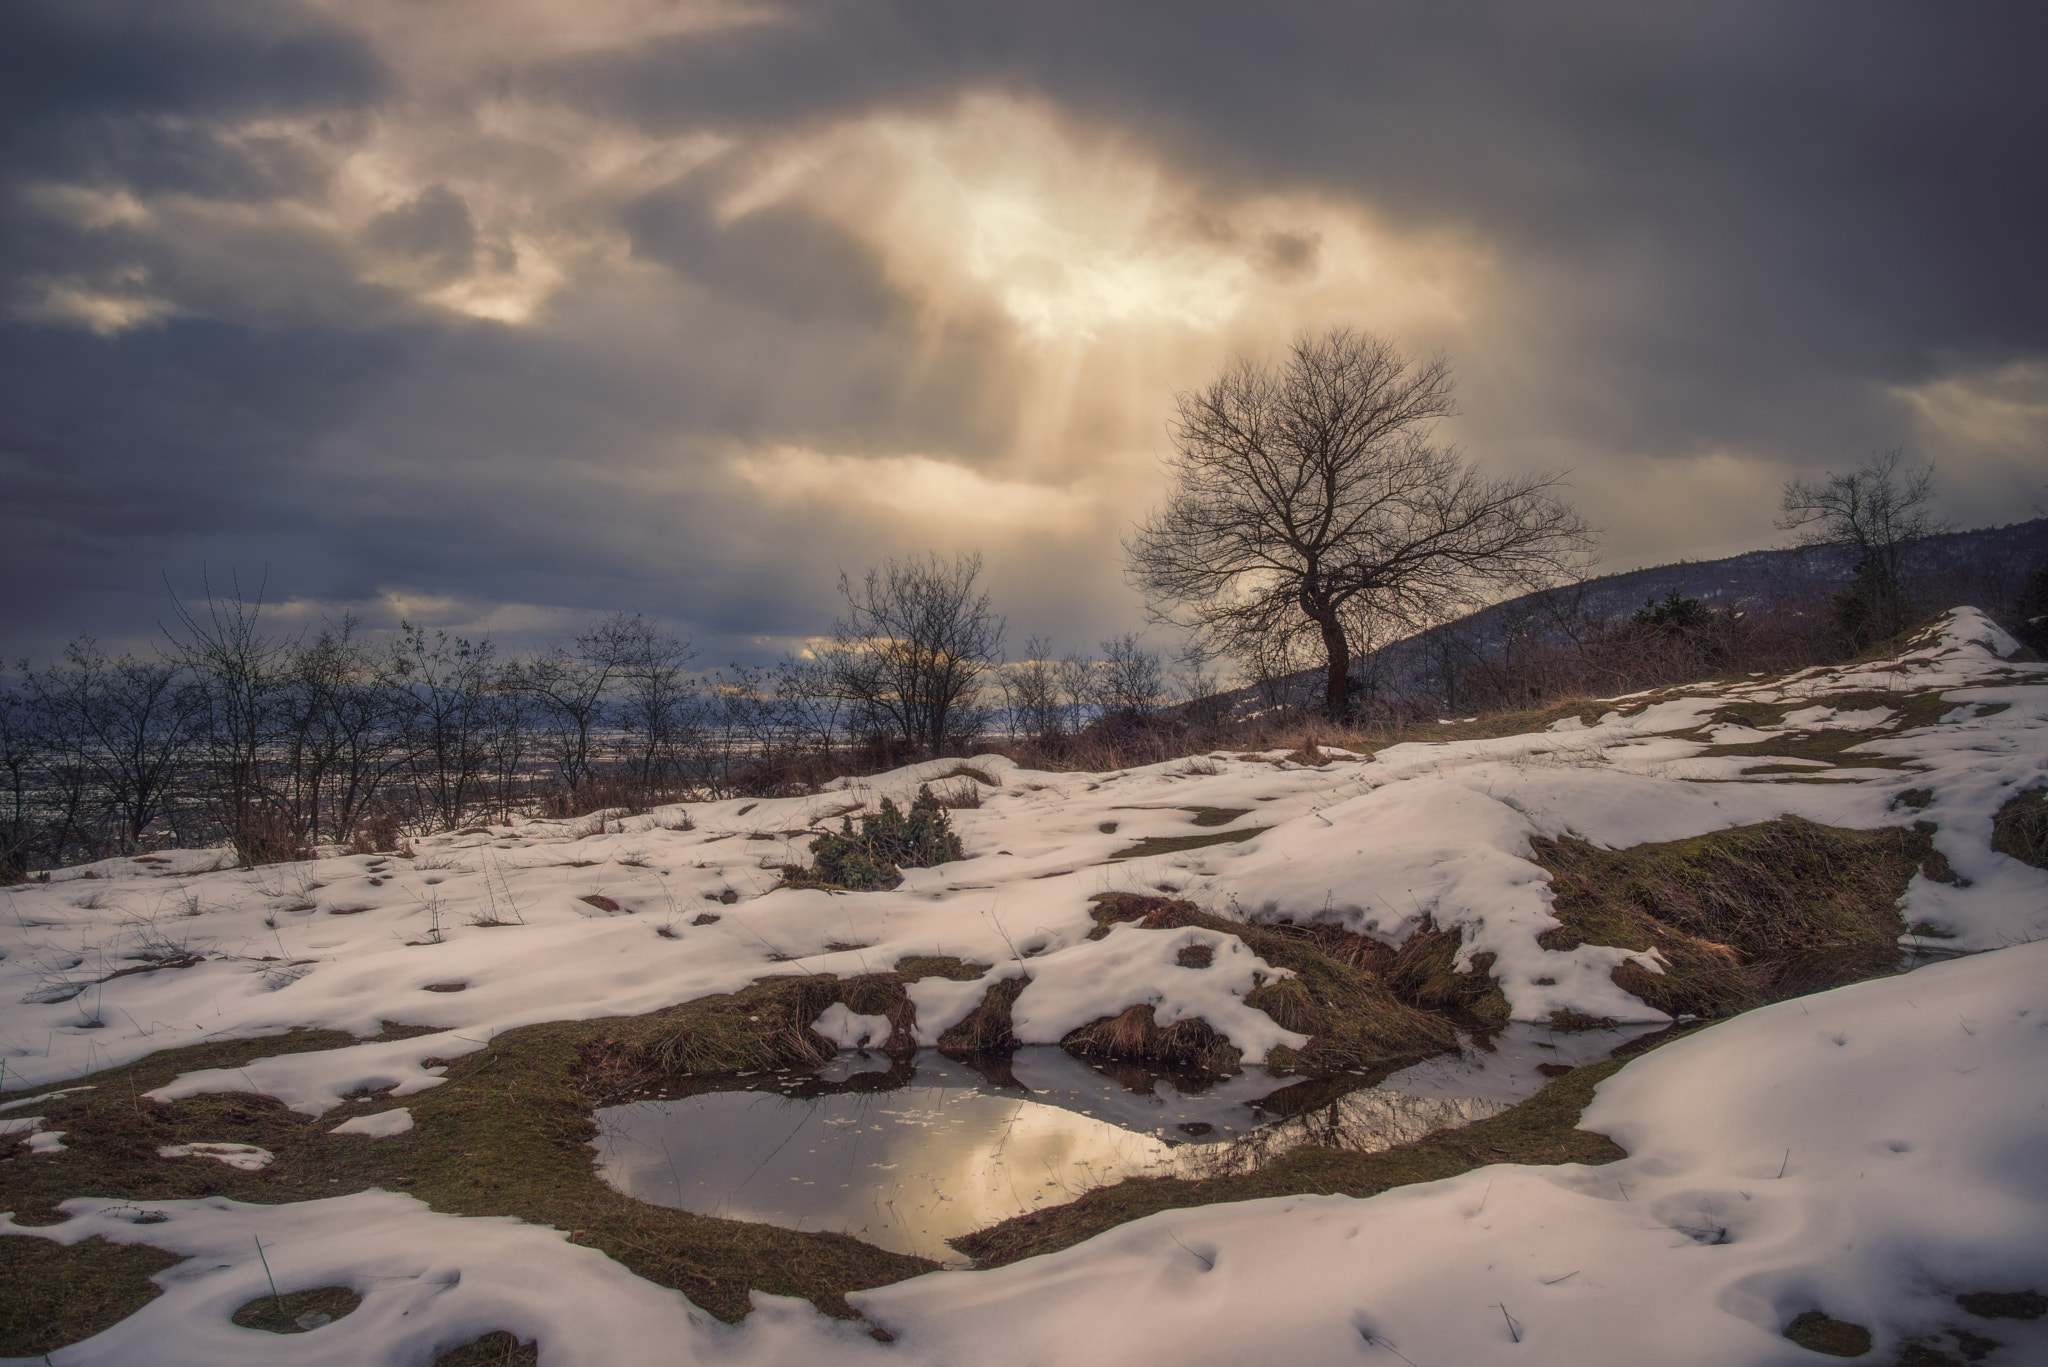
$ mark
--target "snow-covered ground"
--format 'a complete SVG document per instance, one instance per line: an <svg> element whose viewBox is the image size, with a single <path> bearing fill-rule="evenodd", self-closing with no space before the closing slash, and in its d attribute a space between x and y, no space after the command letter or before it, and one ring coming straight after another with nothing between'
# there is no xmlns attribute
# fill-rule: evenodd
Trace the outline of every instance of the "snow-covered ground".
<svg viewBox="0 0 2048 1367"><path fill-rule="evenodd" d="M939 1273L852 1298L893 1344L772 1297L730 1328L553 1230L438 1213L382 1191L284 1206L172 1201L161 1224L128 1225L129 1207L81 1196L68 1223L25 1232L70 1241L96 1232L189 1255L160 1279L167 1293L112 1331L56 1355L60 1364L271 1362L275 1341L227 1322L264 1284L252 1235L294 1285L354 1285L363 1307L291 1346L295 1362L410 1363L492 1328L540 1339L543 1363L885 1361L900 1362L1792 1363L1818 1360L1779 1335L1792 1315L1816 1307L1874 1329L1882 1362L1905 1336L1957 1320L1956 1292L2048 1286L2048 945L2048 875L1989 849L1992 813L2048 776L2048 667L2007 663L2011 641L1967 610L1894 662L1620 701L1598 719L1504 739L1409 745L1309 768L1275 756L1217 756L1110 774L1042 774L982 756L983 806L953 814L970 856L876 894L774 888L826 821L960 768L949 760L840 784L821 797L705 804L620 821L537 822L421 842L415 857L343 856L252 871L216 869L217 851L105 862L0 894L0 1055L6 1087L50 1087L169 1046L318 1025L374 1035L385 1021L441 1026L435 1033L186 1075L155 1096L257 1090L318 1116L359 1087L413 1094L440 1085L439 1066L519 1024L650 1011L780 972L885 969L905 955L951 955L1031 978L1012 1014L1027 1043L1147 1001L1161 1024L1199 1015L1255 1059L1292 1037L1242 999L1272 968L1231 936L1125 927L1092 942L1091 893L1167 890L1229 915L1330 919L1396 944L1427 918L1463 933L1465 959L1486 951L1517 1018L1540 1021L1560 1007L1632 1022L1664 1019L1611 981L1623 949L1544 950L1550 894L1528 839L1569 834L1614 847L1793 815L1848 828L1934 821L1937 846L1967 887L1914 879L1901 910L1953 933L1945 949L1997 950L1754 1012L1647 1055L1603 1084L1585 1125L1611 1134L1631 1156L1605 1168L1492 1168L1370 1199L1294 1198L1166 1213L1002 1270ZM1912 763L1744 776L1768 758L1703 756L1708 746L1886 725L1896 708L1830 706L1844 692L1946 692L1940 721L1868 744ZM978 1005L987 984L927 979L913 991L923 1040ZM1995 1362L2048 1361L2041 1323L1997 1322ZM1136 840L1253 830L1251 840L1117 860ZM1703 725L1734 700L1787 705L1780 726ZM1190 974L1175 957L1192 939L1213 945L1214 968ZM44 1150L30 1105L0 1115ZM1193 808L1243 811L1223 827L1193 825ZM138 954L198 962L92 981L149 963ZM862 1022L843 1010L827 1024L852 1043Z"/></svg>

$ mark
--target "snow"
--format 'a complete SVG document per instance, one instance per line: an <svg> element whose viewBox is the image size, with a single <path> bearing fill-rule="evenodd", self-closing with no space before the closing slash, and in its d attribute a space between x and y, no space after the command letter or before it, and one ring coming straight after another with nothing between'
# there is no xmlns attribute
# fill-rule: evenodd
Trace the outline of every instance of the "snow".
<svg viewBox="0 0 2048 1367"><path fill-rule="evenodd" d="M812 1028L844 1049L856 1049L872 1045L878 1048L886 1044L894 1028L886 1016L857 1014L841 1003L834 1002L812 1024Z"/></svg>
<svg viewBox="0 0 2048 1367"><path fill-rule="evenodd" d="M375 1138L388 1137L408 1132L413 1128L413 1120L409 1110L403 1107L354 1117L332 1128L328 1133L338 1135L356 1135Z"/></svg>
<svg viewBox="0 0 2048 1367"><path fill-rule="evenodd" d="M275 1154L257 1146L235 1143L211 1142L159 1146L157 1152L159 1157L169 1159L199 1156L213 1158L232 1168L244 1171L256 1171L275 1161Z"/></svg>
<svg viewBox="0 0 2048 1367"><path fill-rule="evenodd" d="M1309 1038L1280 1028L1270 1017L1244 1004L1242 998L1262 983L1292 975L1267 963L1236 936L1207 930L1147 931L1126 923L1112 926L1104 939L1076 944L1028 964L1029 981L1012 1006L1013 1033L1022 1044L1052 1044L1079 1027L1114 1011L1104 1011L1105 1002L1153 1006L1155 1025L1163 1028L1189 1018L1202 1018L1243 1050L1246 1064L1262 1063L1271 1048L1284 1044L1300 1049ZM1206 947L1214 957L1207 968L1182 968L1177 959L1187 947Z"/></svg>
<svg viewBox="0 0 2048 1367"><path fill-rule="evenodd" d="M79 1196L64 1223L14 1232L72 1242L96 1233L180 1253L159 1298L101 1336L56 1355L63 1364L269 1362L269 1341L228 1324L232 1309L266 1291L252 1241L261 1238L283 1288L353 1285L363 1307L292 1344L295 1361L416 1363L492 1328L542 1340L543 1362L1396 1362L1769 1363L1814 1361L1779 1330L1809 1307L1872 1327L1883 1362L1904 1338L1958 1320L1953 1294L2048 1284L2048 874L1990 849L1991 816L2016 793L2048 782L2048 667L2007 661L2016 646L1980 614L1961 610L1893 660L1607 701L1601 716L1515 737L1405 745L1308 768L1274 753L1101 773L1038 773L983 755L983 806L953 813L968 857L876 894L778 888L779 870L853 803L899 802L963 766L950 760L836 785L817 797L711 803L642 817L548 821L420 842L417 858L348 855L248 872L213 850L109 861L6 890L0 945L0 1079L44 1092L158 1049L314 1026L367 1041L180 1076L154 1098L252 1090L319 1117L365 1088L403 1098L441 1086L443 1065L526 1023L648 1012L784 972L861 973L927 954L992 965L981 981L915 983L916 1042L929 1044L1003 978L1029 979L1012 1012L1020 1038L1039 1042L1143 1002L1161 1023L1199 1015L1254 1060L1293 1037L1243 1000L1278 972L1233 935L1119 925L1097 941L1088 897L1101 892L1171 893L1226 916L1330 920L1395 944L1425 922L1459 933L1463 963L1488 953L1516 1019L1539 1022L1560 1008L1648 1024L1663 1018L1611 982L1627 950L1543 950L1551 895L1528 842L1567 835L1618 848L1780 817L1862 828L1927 821L1962 886L1913 879L1900 911L1951 934L1940 946L1968 957L1746 1014L1644 1056L1603 1084L1585 1125L1611 1134L1630 1156L1603 1168L1494 1167L1364 1200L1305 1196L1165 1213L1002 1270L940 1273L852 1298L893 1344L770 1296L736 1329L550 1229L440 1213L390 1192L261 1207L217 1199L160 1203L163 1221L135 1226L133 1205ZM1703 755L1711 745L1878 728L1820 783L1744 774L1766 759ZM1947 704L1935 723L1901 730L1898 707L1835 707L1840 694L1935 690ZM1986 1362L2048 1361L2048 1322L1974 1325L2009 1345ZM848 1049L886 1037L888 1022L834 1008L819 1029ZM1235 832L1256 837L1141 858L1119 857L1139 840ZM1766 702L1786 715L1767 729L1713 720L1729 702ZM348 1119L338 1133L400 1134L402 1109ZM203 956L193 966L105 976L169 949ZM0 1121L40 1150L61 1147L33 1116ZM1243 809L1229 827L1194 827L1194 808ZM434 1027L432 1034L372 1043L386 1022ZM1181 967L1180 949L1209 946L1209 968Z"/></svg>

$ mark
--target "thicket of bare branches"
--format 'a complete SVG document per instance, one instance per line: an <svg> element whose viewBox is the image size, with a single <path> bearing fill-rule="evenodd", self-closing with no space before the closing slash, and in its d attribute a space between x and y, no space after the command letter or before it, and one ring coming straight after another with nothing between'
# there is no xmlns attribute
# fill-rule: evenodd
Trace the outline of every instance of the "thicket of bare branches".
<svg viewBox="0 0 2048 1367"><path fill-rule="evenodd" d="M854 723L863 733L896 739L912 752L940 755L980 731L979 697L982 678L1003 656L1004 620L994 612L988 594L976 588L983 564L979 553L943 561L935 554L883 561L857 582L842 571L839 588L847 610L833 625L832 640L819 657L822 690L851 708Z"/></svg>
<svg viewBox="0 0 2048 1367"><path fill-rule="evenodd" d="M1859 563L1826 548L1752 576L1722 608L1673 592L1652 603L1619 602L1600 582L1561 585L1389 643L1362 635L1347 678L1348 715L1341 726L1328 718L1326 675L1312 636L1258 640L1226 681L1200 642L1169 659L1132 632L1102 641L1090 656L1033 637L1017 661L998 663L1001 621L977 586L978 559L886 565L848 593L840 641L822 657L692 674L690 646L639 615L610 614L563 645L528 658L502 656L495 645L409 624L374 641L350 618L292 636L267 627L260 594L176 605L172 630L154 656L114 655L82 636L54 662L0 674L0 882L53 866L156 848L226 843L248 863L294 857L318 844L390 848L410 835L536 815L573 816L704 798L808 794L832 779L976 747L1006 752L1031 768L1104 770L1228 750L1297 750L1431 733L1441 719L1543 708L1661 685L1833 662L1864 648L1841 628L1842 578ZM1928 537L1900 559L1902 609L1909 618L1970 602L2039 642L2048 641L2048 564L2027 532L1989 541Z"/></svg>

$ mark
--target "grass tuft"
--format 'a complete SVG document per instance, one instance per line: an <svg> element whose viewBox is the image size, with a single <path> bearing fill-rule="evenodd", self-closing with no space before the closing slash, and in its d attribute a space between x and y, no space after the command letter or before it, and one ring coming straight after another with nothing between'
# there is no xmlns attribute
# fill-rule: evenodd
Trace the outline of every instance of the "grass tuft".
<svg viewBox="0 0 2048 1367"><path fill-rule="evenodd" d="M1723 1017L1762 1004L1895 971L1905 925L1895 905L1911 879L1933 856L1928 826L1853 832L1789 817L1685 840L1609 851L1575 839L1531 839L1536 861L1552 874L1552 912L1562 924L1538 937L1543 948L1563 951L1588 943L1659 952L1666 971L1658 975L1632 963L1615 970L1615 983L1651 1006L1675 1016Z"/></svg>
<svg viewBox="0 0 2048 1367"><path fill-rule="evenodd" d="M1859 1325L1834 1319L1818 1309L1805 1311L1793 1319L1783 1332L1784 1337L1813 1352L1840 1357L1856 1357L1870 1353L1873 1341L1868 1329Z"/></svg>
<svg viewBox="0 0 2048 1367"><path fill-rule="evenodd" d="M538 1367L538 1342L521 1343L511 1332L499 1330L491 1332L439 1355L435 1360L435 1367Z"/></svg>
<svg viewBox="0 0 2048 1367"><path fill-rule="evenodd" d="M232 1322L243 1327L276 1334L294 1334L312 1331L349 1314L360 1305L362 1297L349 1287L327 1286L259 1297L242 1305L231 1316Z"/></svg>
<svg viewBox="0 0 2048 1367"><path fill-rule="evenodd" d="M1094 895L1096 927L1090 938L1100 938L1117 922L1132 922L1145 929L1201 928L1237 936L1265 961L1294 975L1261 985L1246 997L1246 1004L1267 1012L1284 1028L1313 1037L1300 1051L1283 1047L1270 1054L1266 1066L1275 1073L1319 1076L1373 1069L1453 1048L1456 1041L1454 1024L1401 999L1397 986L1384 975L1397 956L1383 944L1331 925L1271 925L1227 920L1201 911L1191 902L1130 893L1105 893Z"/></svg>
<svg viewBox="0 0 2048 1367"><path fill-rule="evenodd" d="M2038 868L2048 868L2048 790L2034 788L2017 794L2002 805L1994 816L1991 845L1992 849Z"/></svg>

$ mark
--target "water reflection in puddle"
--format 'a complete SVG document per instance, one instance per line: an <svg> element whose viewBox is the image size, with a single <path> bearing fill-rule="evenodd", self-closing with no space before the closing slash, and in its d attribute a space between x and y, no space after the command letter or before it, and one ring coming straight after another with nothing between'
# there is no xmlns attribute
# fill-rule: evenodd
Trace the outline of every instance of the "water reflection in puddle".
<svg viewBox="0 0 2048 1367"><path fill-rule="evenodd" d="M1595 1060L1640 1031L1555 1035L1535 1027L1517 1027L1494 1039L1494 1048L1434 1059L1349 1093L1330 1083L1295 1084L1258 1072L1185 1085L1135 1069L1099 1070L1055 1048L1028 1048L979 1069L928 1051L897 1066L879 1055L844 1054L789 1097L773 1091L725 1091L600 1109L599 1174L611 1186L638 1199L702 1213L804 1229L844 1231L883 1248L963 1266L946 1240L1131 1176L1206 1177L1253 1171L1302 1143L1371 1152L1497 1113L1542 1085L1538 1064L1570 1065Z"/></svg>

